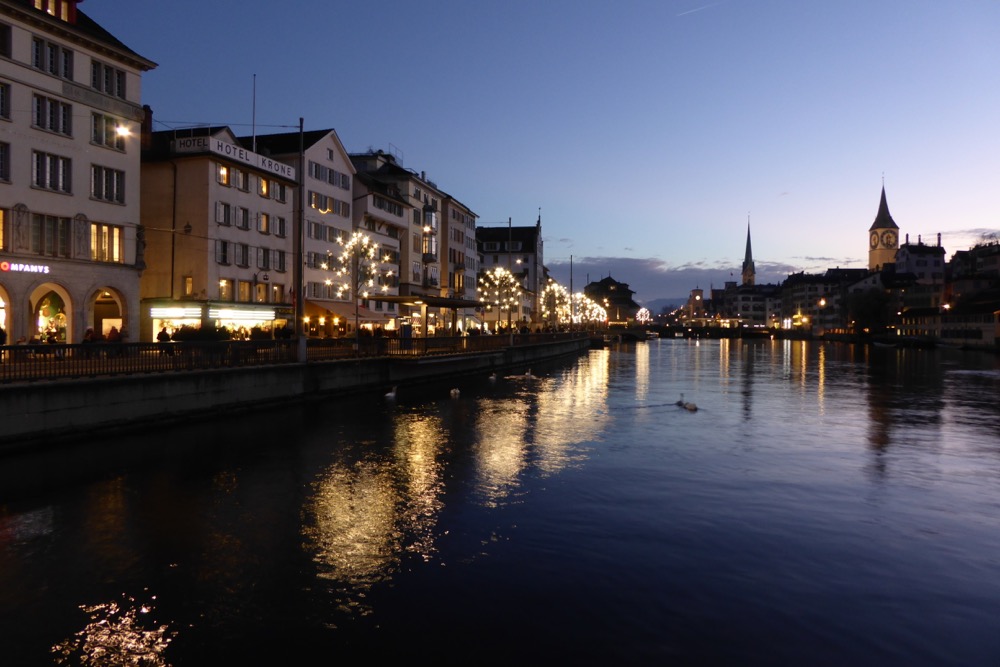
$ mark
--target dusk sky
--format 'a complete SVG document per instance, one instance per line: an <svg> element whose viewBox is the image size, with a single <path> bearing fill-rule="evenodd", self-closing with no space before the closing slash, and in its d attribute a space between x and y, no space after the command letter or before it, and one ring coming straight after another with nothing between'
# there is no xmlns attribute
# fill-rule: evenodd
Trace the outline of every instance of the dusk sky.
<svg viewBox="0 0 1000 667"><path fill-rule="evenodd" d="M739 279L749 221L758 282L780 282L791 272L867 266L867 231L877 212L883 179L892 216L909 239L935 243L939 232L949 257L1000 229L1000 3L993 0L867 0L828 2L785 0L502 0L331 2L87 0L80 9L158 67L144 76L143 102L153 108L155 130L199 124L227 124L240 134L294 131L301 116L307 130L334 128L348 151L387 150L476 212L481 224L533 225L541 212L546 266L568 287L572 257L574 290L608 275L631 286L640 304Z"/></svg>

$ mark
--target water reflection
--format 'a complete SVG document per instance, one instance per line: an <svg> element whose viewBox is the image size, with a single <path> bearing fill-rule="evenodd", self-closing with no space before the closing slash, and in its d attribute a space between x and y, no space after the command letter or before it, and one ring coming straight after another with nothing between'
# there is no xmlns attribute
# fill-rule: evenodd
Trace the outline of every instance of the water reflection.
<svg viewBox="0 0 1000 667"><path fill-rule="evenodd" d="M139 665L151 667L162 667L168 664L164 654L176 633L172 632L167 624L159 624L152 615L153 607L151 603L139 603L134 598L123 595L121 603L115 600L105 603L79 607L89 616L90 621L84 628L51 649L56 664L83 664L98 667L110 667L124 665Z"/></svg>

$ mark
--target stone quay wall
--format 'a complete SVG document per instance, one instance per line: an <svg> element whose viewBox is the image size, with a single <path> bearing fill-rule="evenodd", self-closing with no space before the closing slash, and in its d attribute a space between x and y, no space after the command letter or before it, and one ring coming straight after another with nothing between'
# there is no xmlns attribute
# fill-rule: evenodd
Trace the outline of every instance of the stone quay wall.
<svg viewBox="0 0 1000 667"><path fill-rule="evenodd" d="M0 386L0 451L10 451L70 440L86 440L88 436L126 429L135 429L227 411L236 411L340 395L388 392L393 386L406 387L504 372L582 353L590 346L587 338L502 348L494 352L456 355L369 358L270 365L235 368L37 382Z"/></svg>

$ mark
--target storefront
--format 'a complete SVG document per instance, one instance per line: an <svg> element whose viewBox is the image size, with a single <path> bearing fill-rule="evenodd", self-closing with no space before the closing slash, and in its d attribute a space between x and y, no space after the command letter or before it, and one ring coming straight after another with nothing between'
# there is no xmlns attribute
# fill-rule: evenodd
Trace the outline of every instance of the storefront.
<svg viewBox="0 0 1000 667"><path fill-rule="evenodd" d="M172 336L179 331L225 330L230 339L242 340L254 338L267 338L284 337L291 329L292 311L291 306L280 304L248 304L221 302L180 302L168 300L150 300L143 303L143 340L154 340L158 332L165 328Z"/></svg>

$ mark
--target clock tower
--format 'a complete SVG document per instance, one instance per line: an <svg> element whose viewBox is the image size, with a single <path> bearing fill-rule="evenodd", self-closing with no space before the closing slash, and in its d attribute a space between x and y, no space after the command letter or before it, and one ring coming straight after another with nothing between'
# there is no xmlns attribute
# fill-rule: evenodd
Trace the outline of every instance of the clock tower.
<svg viewBox="0 0 1000 667"><path fill-rule="evenodd" d="M885 190L883 185L878 213L868 232L869 252L869 258L868 267L870 271L879 271L887 264L894 263L898 246L898 234L899 228L890 215L886 200Z"/></svg>

